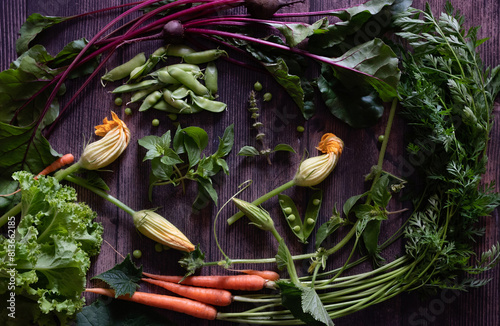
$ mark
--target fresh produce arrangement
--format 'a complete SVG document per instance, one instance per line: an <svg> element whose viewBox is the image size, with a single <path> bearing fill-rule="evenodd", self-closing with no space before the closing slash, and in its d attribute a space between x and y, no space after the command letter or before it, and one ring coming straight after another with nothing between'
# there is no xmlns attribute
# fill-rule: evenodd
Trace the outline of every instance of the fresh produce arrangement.
<svg viewBox="0 0 500 326"><path fill-rule="evenodd" d="M292 325L334 325L405 293L432 295L489 286L491 272L500 260L500 250L494 216L498 216L500 197L495 181L499 178L488 159L492 143L498 149L495 125L495 100L500 90L500 67L489 67L481 61L479 27L471 27L449 1L439 10L426 3L419 10L411 0L372 0L347 8L333 7L307 12L304 1L216 0L143 0L68 16L30 15L21 27L16 44L17 57L0 75L0 299L8 304L0 313L2 325L167 325L173 323ZM55 56L39 42L48 32L97 18L107 22L95 34L69 42ZM85 104L84 96L92 93L107 110L90 108ZM487 239L487 250L477 252L482 239ZM408 318L409 325L421 322L413 313ZM89 136L88 122L95 129L95 142ZM395 164L404 164L411 170L395 169Z"/></svg>

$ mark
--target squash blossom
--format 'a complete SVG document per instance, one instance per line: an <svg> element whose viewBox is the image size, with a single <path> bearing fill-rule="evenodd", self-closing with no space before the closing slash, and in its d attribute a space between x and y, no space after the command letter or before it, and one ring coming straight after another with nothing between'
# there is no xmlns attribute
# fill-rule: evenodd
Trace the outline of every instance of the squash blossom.
<svg viewBox="0 0 500 326"><path fill-rule="evenodd" d="M190 252L194 250L195 246L188 240L186 236L171 223L160 215L150 210L142 210L136 212L132 215L134 224L138 231L147 237L157 242L182 251Z"/></svg>
<svg viewBox="0 0 500 326"><path fill-rule="evenodd" d="M343 149L344 144L343 141L332 133L324 134L316 148L324 154L322 155L306 159L301 163L293 181L295 185L307 187L310 186L314 186L322 182L334 169L339 159Z"/></svg>
<svg viewBox="0 0 500 326"><path fill-rule="evenodd" d="M102 168L110 164L118 158L128 145L130 140L130 131L123 121L119 119L117 115L112 111L112 120L108 120L106 116L103 121L103 124L95 127L95 135L103 137L103 138L86 146L79 161L80 166L88 170L94 170Z"/></svg>

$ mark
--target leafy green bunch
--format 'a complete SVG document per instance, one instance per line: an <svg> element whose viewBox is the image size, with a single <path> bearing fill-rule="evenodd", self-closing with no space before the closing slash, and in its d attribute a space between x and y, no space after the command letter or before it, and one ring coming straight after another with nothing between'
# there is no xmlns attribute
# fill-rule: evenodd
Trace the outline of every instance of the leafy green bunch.
<svg viewBox="0 0 500 326"><path fill-rule="evenodd" d="M16 311L14 319L8 316L9 311L3 308L0 318L2 324L7 325L13 321L17 325L23 324L27 325L34 321L40 325L66 324L69 318L83 307L85 300L81 297L86 281L86 273L90 265L90 257L98 254L102 240L103 225L93 221L96 215L87 205L76 202L77 197L74 188L60 185L54 177L41 177L36 181L31 173L22 171L14 174L14 179L19 181L22 191L22 212L19 223L14 233L8 232L6 237L0 235L0 296L3 301L15 292ZM14 285L11 277L15 277Z"/></svg>
<svg viewBox="0 0 500 326"><path fill-rule="evenodd" d="M182 184L184 188L184 181L189 180L196 181L198 185L198 194L193 204L193 208L205 207L208 198L217 203L218 197L217 193L213 186L214 182L212 178L222 171L228 175L229 169L227 163L223 158L228 155L233 146L234 140L234 125L230 125L225 130L222 138L219 138L219 144L216 152L208 156L202 155L203 150L208 146L208 134L201 128L192 126L184 128L178 127L172 140L170 130L161 136L156 136L152 135L146 136L139 140L139 144L143 147L148 150L143 161L151 160L152 171L150 178L150 195L151 197L153 187L158 186L171 184L175 186Z"/></svg>

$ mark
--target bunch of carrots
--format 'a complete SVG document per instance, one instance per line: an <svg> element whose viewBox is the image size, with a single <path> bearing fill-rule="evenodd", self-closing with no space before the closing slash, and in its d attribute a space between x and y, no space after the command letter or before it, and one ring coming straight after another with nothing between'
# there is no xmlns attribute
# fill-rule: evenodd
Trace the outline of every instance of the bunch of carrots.
<svg viewBox="0 0 500 326"><path fill-rule="evenodd" d="M184 279L182 276L171 276L157 275L143 272L143 276L142 281L159 286L182 297L144 292L135 292L131 295L119 296L118 299L129 301L158 308L171 310L193 316L198 318L210 320L215 320L218 315L217 309L212 306L228 306L234 301L239 301L239 297L232 294L229 290L242 291L258 291L264 288L275 288L275 281L279 279L279 274L273 271L238 270L245 274L247 275L218 276L191 276ZM84 291L112 297L116 297L114 290L105 288L88 288Z"/></svg>

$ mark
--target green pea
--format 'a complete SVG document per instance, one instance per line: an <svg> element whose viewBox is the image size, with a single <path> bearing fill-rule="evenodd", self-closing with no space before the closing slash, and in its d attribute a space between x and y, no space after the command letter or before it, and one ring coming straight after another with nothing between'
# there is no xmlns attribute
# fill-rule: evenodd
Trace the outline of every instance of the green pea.
<svg viewBox="0 0 500 326"><path fill-rule="evenodd" d="M306 221L306 223L310 225L315 224L316 221L312 218L308 218Z"/></svg>
<svg viewBox="0 0 500 326"><path fill-rule="evenodd" d="M178 68L174 67L170 67L167 72L180 83L192 90L196 94L201 96L211 94L207 87L200 83L193 75Z"/></svg>
<svg viewBox="0 0 500 326"><path fill-rule="evenodd" d="M383 142L385 137L383 136L385 135L380 135L378 138L378 142L382 143Z"/></svg>
<svg viewBox="0 0 500 326"><path fill-rule="evenodd" d="M141 258L142 254L143 253L139 250L134 250L132 254L134 258L138 259Z"/></svg>
<svg viewBox="0 0 500 326"><path fill-rule="evenodd" d="M294 226L293 229L294 232L297 232L301 231L301 227L297 225L298 226Z"/></svg>
<svg viewBox="0 0 500 326"><path fill-rule="evenodd" d="M290 214L287 218L290 222L293 222L295 219L295 215L294 214Z"/></svg>
<svg viewBox="0 0 500 326"><path fill-rule="evenodd" d="M127 115L131 115L132 114L132 110L130 108L126 108L125 110L125 114Z"/></svg>
<svg viewBox="0 0 500 326"><path fill-rule="evenodd" d="M161 252L163 251L163 247L161 243L156 243L155 246L155 251L157 252Z"/></svg>
<svg viewBox="0 0 500 326"><path fill-rule="evenodd" d="M296 129L297 131L302 133L303 131L304 133L305 129L303 126L298 126Z"/></svg>
<svg viewBox="0 0 500 326"><path fill-rule="evenodd" d="M214 62L209 62L206 67L204 77L205 86L208 88L211 93L212 94L216 94L218 90L218 72L216 66Z"/></svg>
<svg viewBox="0 0 500 326"><path fill-rule="evenodd" d="M270 93L265 93L263 96L263 101L267 102L271 101L272 97L272 94Z"/></svg>
<svg viewBox="0 0 500 326"><path fill-rule="evenodd" d="M168 118L173 121L177 120L177 118L178 118L176 114L170 114L169 113Z"/></svg>
<svg viewBox="0 0 500 326"><path fill-rule="evenodd" d="M257 91L261 91L263 88L262 84L258 81L254 83L254 90Z"/></svg>
<svg viewBox="0 0 500 326"><path fill-rule="evenodd" d="M212 49L210 50L202 51L198 52L190 53L183 56L184 61L187 63L194 64L198 64L207 63L211 61L213 61L224 55L227 56L227 52L223 50L216 49Z"/></svg>
<svg viewBox="0 0 500 326"><path fill-rule="evenodd" d="M161 92L157 90L148 95L144 100L139 109L140 112L145 111L149 109L155 105L162 97L162 93Z"/></svg>
<svg viewBox="0 0 500 326"><path fill-rule="evenodd" d="M152 122L152 126L156 127L159 126L160 122L158 119L153 119Z"/></svg>
<svg viewBox="0 0 500 326"><path fill-rule="evenodd" d="M312 204L316 206L319 205L321 202L321 200L317 198L315 199L314 199L312 203L314 203Z"/></svg>
<svg viewBox="0 0 500 326"><path fill-rule="evenodd" d="M116 99L115 97L114 103L115 105L120 106L123 104L123 101L121 97L117 97Z"/></svg>
<svg viewBox="0 0 500 326"><path fill-rule="evenodd" d="M144 53L140 53L127 62L121 65L116 67L101 77L102 80L111 81L116 81L124 78L128 76L135 68L143 65L146 61L146 57Z"/></svg>
<svg viewBox="0 0 500 326"><path fill-rule="evenodd" d="M292 208L290 207L286 207L284 210L285 213L287 214L291 214L292 212Z"/></svg>

